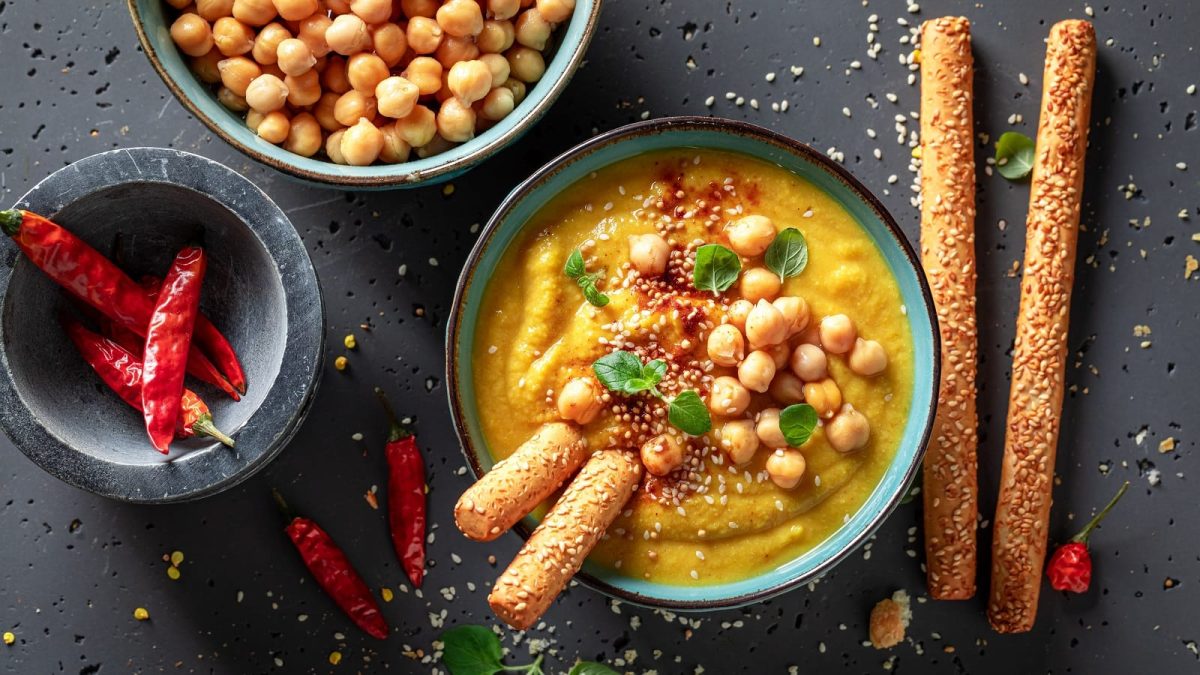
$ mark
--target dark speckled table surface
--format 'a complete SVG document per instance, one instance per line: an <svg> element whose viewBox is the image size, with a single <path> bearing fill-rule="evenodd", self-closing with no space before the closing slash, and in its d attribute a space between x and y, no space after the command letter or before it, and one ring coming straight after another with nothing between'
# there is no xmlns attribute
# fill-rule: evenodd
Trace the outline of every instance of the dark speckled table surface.
<svg viewBox="0 0 1200 675"><path fill-rule="evenodd" d="M675 114L711 114L756 122L833 152L886 203L911 238L918 230L907 134L915 130L918 90L905 60L910 30L926 17L965 13L975 25L977 133L994 137L1009 129L1035 133L1045 35L1058 18L1094 16L1100 46L1068 371L1052 538L1064 538L1125 479L1134 487L1094 540L1098 577L1087 596L1044 593L1033 633L998 637L985 624L982 600L942 604L924 598L917 504L902 506L870 543L815 586L751 607L703 615L672 615L615 603L584 587L571 588L536 631L504 638L515 653L545 648L553 671L580 657L603 660L638 673L1011 673L1192 672L1199 668L1200 514L1191 484L1200 473L1198 449L1200 275L1184 278L1188 258L1200 256L1200 198L1197 194L1200 14L1188 0L1088 3L1068 0L890 1L608 2L587 62L549 116L519 143L459 180L448 197L440 187L385 193L352 193L301 186L244 158L210 134L171 97L140 52L124 3L0 0L0 201L7 206L45 175L70 162L110 148L157 144L196 152L242 170L275 199L295 222L319 271L328 312L326 370L311 416L289 448L262 474L227 493L196 503L157 508L116 504L58 483L0 439L0 632L12 631L16 643L0 647L0 671L8 673L436 672L435 642L442 626L490 621L485 589L498 572L486 555L507 559L518 549L515 535L488 546L469 543L454 530L449 507L468 482L446 408L441 346L454 283L477 228L507 191L546 160L591 135L638 119ZM1028 188L988 174L980 164L978 225L983 513L994 508ZM430 569L422 595L406 590L383 528L362 494L382 481L384 420L368 397L375 382L387 385L401 408L415 416L428 457L432 513ZM383 644L359 634L313 584L281 533L266 491L279 485L345 544L370 580L388 580L396 596L383 610L397 632ZM915 598L908 641L886 653L864 645L869 608L898 588ZM332 368L348 331L359 337L346 372ZM164 554L183 551L180 580L168 579ZM148 608L151 621L134 621L135 607Z"/></svg>

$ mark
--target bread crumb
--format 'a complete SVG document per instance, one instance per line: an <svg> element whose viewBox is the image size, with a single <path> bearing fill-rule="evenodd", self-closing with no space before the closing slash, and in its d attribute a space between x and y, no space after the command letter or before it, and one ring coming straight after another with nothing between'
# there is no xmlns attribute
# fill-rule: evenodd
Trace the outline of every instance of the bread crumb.
<svg viewBox="0 0 1200 675"><path fill-rule="evenodd" d="M876 649L888 649L897 645L904 640L906 630L912 618L911 606L908 594L903 590L898 590L892 596L877 603L871 612L869 633L870 641Z"/></svg>

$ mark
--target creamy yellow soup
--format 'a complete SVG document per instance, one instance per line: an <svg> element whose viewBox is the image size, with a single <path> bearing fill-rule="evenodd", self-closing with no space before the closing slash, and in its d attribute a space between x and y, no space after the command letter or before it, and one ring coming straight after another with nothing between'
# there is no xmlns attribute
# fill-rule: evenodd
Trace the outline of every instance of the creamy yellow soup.
<svg viewBox="0 0 1200 675"><path fill-rule="evenodd" d="M719 446L717 431L723 418L713 417L714 431L688 442L689 468L662 479L647 474L637 493L590 558L630 576L672 584L713 584L748 577L791 560L825 540L866 501L897 451L910 406L913 382L912 345L898 284L867 234L836 201L810 183L777 166L730 152L680 150L651 154L619 162L585 178L545 205L505 254L486 290L473 351L476 396L484 435L497 461L509 455L545 423L559 419L554 397L568 379L592 374L591 363L608 352L614 338L630 344L662 344L677 352L705 355L705 327L721 323L727 304L739 297L736 284L718 299L681 287L679 300L651 307L630 280L628 236L653 232L667 224L677 261L699 242L729 245L722 227L745 214L771 217L777 229L796 227L809 244L809 263L801 275L786 280L781 293L805 298L814 324L823 316L841 313L852 318L861 337L881 342L888 355L887 369L872 378L851 373L844 356L829 355L829 371L846 401L868 418L872 434L865 448L845 454L831 448L820 427L801 449L808 465L798 487L783 490L770 480L763 465L771 451L761 447L748 465L734 468ZM610 407L583 428L590 448L625 447L636 453L640 432ZM604 271L599 287L611 300L603 309L591 306L563 271L564 262L575 248L588 258L588 272ZM778 406L768 394L754 394L750 412ZM710 375L736 375L736 368L717 368ZM743 261L743 270L764 264L760 258ZM694 307L706 318L698 330ZM656 401L644 395L638 405L653 405ZM634 402L615 395L613 404Z"/></svg>

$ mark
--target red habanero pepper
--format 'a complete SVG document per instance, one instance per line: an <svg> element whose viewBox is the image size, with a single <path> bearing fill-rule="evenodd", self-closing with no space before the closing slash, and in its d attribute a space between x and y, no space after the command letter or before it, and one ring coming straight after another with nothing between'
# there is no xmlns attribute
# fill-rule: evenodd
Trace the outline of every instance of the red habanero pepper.
<svg viewBox="0 0 1200 675"><path fill-rule="evenodd" d="M289 522L285 529L305 564L319 585L364 632L378 639L387 639L389 628L369 587L351 564L342 550L323 529L310 519L294 515L278 491L272 491L277 503Z"/></svg>
<svg viewBox="0 0 1200 675"><path fill-rule="evenodd" d="M54 281L76 297L137 334L144 336L155 304L139 286L118 267L95 249L62 227L43 217L27 211L11 209L0 211L0 231L11 237L28 258ZM245 391L244 375L229 343L216 329L203 328L197 340L213 357L221 359L224 375L199 348L193 348L189 355L188 372L198 379L218 387L235 400ZM240 380L236 388L229 380Z"/></svg>
<svg viewBox="0 0 1200 675"><path fill-rule="evenodd" d="M143 364L134 353L113 340L106 338L87 329L78 321L64 317L63 324L67 334L85 360L105 383L125 402L140 412L142 408L142 388ZM234 447L234 441L216 427L208 407L195 393L185 389L182 397L180 425L176 431L177 437L186 438L196 435L209 436L230 447Z"/></svg>
<svg viewBox="0 0 1200 675"><path fill-rule="evenodd" d="M144 365L142 399L147 432L152 442L160 452L167 454L180 411L187 357L190 347L207 263L203 248L186 247L178 253L163 283L147 329L143 361Z"/></svg>
<svg viewBox="0 0 1200 675"><path fill-rule="evenodd" d="M389 470L387 495L390 531L395 551L414 586L419 587L423 581L425 557L426 517L426 499L424 462L414 436L401 426L382 389L376 387L375 392L386 412L391 427L385 452Z"/></svg>
<svg viewBox="0 0 1200 675"><path fill-rule="evenodd" d="M1055 551L1047 566L1047 575L1054 590L1084 593L1089 589L1092 576L1092 562L1088 546L1088 540L1092 531L1107 515L1128 489L1129 484L1127 480L1106 506L1077 534Z"/></svg>

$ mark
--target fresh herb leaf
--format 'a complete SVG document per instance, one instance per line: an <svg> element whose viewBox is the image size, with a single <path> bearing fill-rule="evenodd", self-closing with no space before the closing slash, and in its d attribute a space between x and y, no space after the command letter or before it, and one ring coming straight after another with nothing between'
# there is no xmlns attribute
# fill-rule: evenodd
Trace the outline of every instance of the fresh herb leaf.
<svg viewBox="0 0 1200 675"><path fill-rule="evenodd" d="M1007 131L1003 133L995 144L995 156L997 169L1002 176L1011 181L1019 180L1029 175L1032 169L1035 157L1035 142L1029 137L1018 132Z"/></svg>
<svg viewBox="0 0 1200 675"><path fill-rule="evenodd" d="M660 359L655 359L646 364L643 370L647 377L653 378L653 384L660 382L666 373L667 367L666 363Z"/></svg>
<svg viewBox="0 0 1200 675"><path fill-rule="evenodd" d="M573 666L567 675L620 675L617 671L604 664L586 661L580 661Z"/></svg>
<svg viewBox="0 0 1200 675"><path fill-rule="evenodd" d="M603 275L599 273L587 274L584 260L581 251L576 248L569 256L563 268L563 274L575 281L582 291L585 298L592 306L603 307L609 303L609 298L596 287L596 281Z"/></svg>
<svg viewBox="0 0 1200 675"><path fill-rule="evenodd" d="M584 275L585 269L585 263L581 251L576 249L569 256L564 267L564 274L569 278L577 280Z"/></svg>
<svg viewBox="0 0 1200 675"><path fill-rule="evenodd" d="M779 426L782 433L789 446L798 448L806 443L810 438L818 423L818 416L814 408L808 404L796 404L784 408L779 414Z"/></svg>
<svg viewBox="0 0 1200 675"><path fill-rule="evenodd" d="M502 662L502 652L500 640L493 631L483 626L475 625L462 625L444 632L441 636L443 643L443 662L453 675L492 675L504 669Z"/></svg>
<svg viewBox="0 0 1200 675"><path fill-rule="evenodd" d="M741 270L741 262L738 256L731 250L723 246L715 244L707 244L697 248L693 277L693 284L699 290L704 290L716 292L723 292L735 283Z"/></svg>
<svg viewBox="0 0 1200 675"><path fill-rule="evenodd" d="M665 365L660 361L654 361L644 366L639 357L629 351L617 350L598 359L593 364L593 371L604 386L611 391L632 395L647 391L657 385L665 371ZM655 364L662 364L661 369Z"/></svg>
<svg viewBox="0 0 1200 675"><path fill-rule="evenodd" d="M583 293L586 300L592 305L596 307L605 307L609 302L609 297L598 290L593 282L582 286Z"/></svg>
<svg viewBox="0 0 1200 675"><path fill-rule="evenodd" d="M711 428L712 424L708 409L695 391L688 390L681 393L670 401L668 411L668 420L672 425L690 435L698 436L708 432Z"/></svg>
<svg viewBox="0 0 1200 675"><path fill-rule="evenodd" d="M765 252L764 261L766 267L779 276L781 283L787 278L797 276L804 270L808 262L808 247L805 237L797 228L786 228L777 235Z"/></svg>

